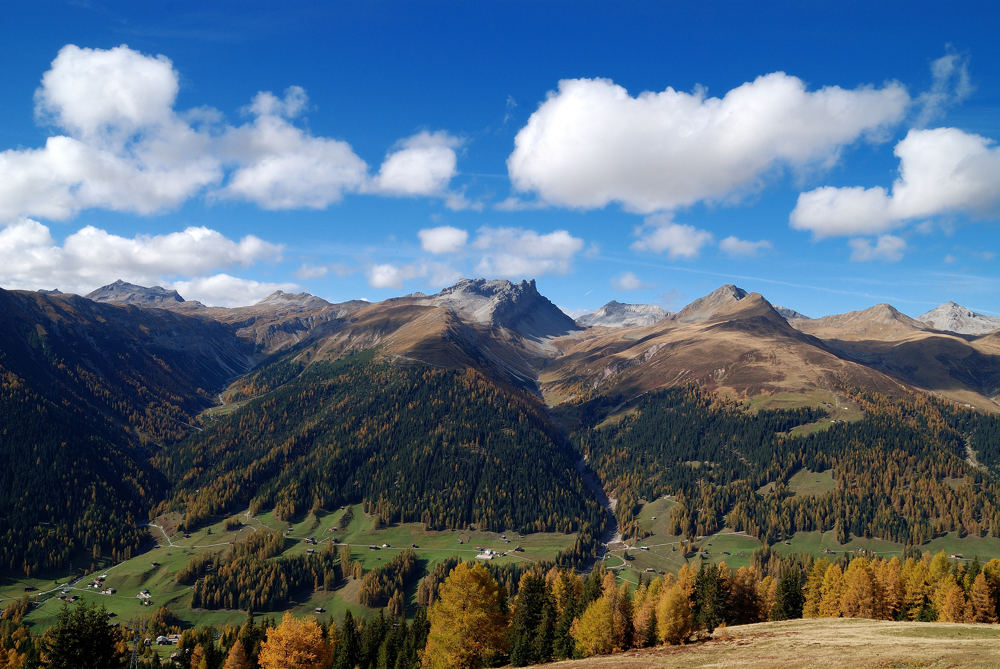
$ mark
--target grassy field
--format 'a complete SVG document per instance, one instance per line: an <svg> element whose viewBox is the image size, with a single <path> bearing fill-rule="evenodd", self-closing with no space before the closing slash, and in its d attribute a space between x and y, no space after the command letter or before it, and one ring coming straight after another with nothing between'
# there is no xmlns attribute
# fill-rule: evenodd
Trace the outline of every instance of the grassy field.
<svg viewBox="0 0 1000 669"><path fill-rule="evenodd" d="M685 668L708 667L738 667L752 669L823 667L852 667L880 669L967 667L975 669L1000 666L1000 627L993 625L894 622L853 619L809 619L730 627L717 630L710 640L685 646L667 646L581 660L560 662L544 666L587 669L628 669L644 667Z"/></svg>
<svg viewBox="0 0 1000 669"><path fill-rule="evenodd" d="M80 576L79 572L46 579L7 579L0 582L0 609L9 601L29 594L40 602L25 619L38 629L45 629L55 621L62 603L59 597L64 593L101 604L120 619L148 616L157 606L166 605L186 623L193 625L242 623L246 612L230 610L192 610L190 587L175 583L175 574L196 555L223 552L255 531L267 529L283 533L285 538L283 555L298 555L313 547L305 538L315 538L318 547L327 542L350 544L352 558L362 562L366 570L388 561L401 551L412 546L425 569L453 555L472 560L480 551L478 546L509 554L495 559L496 563L529 562L553 559L559 551L572 545L576 535L556 533L519 534L469 531L425 531L422 524L413 523L377 528L358 504L353 509L353 520L342 530L338 524L346 509L310 514L292 523L280 521L269 512L255 516L240 513L241 527L228 531L224 530L225 517L186 536L176 528L180 519L177 515L158 518L149 531L158 545L135 558ZM325 608L325 616L339 618L349 609L356 615L368 615L374 611L357 603L358 582L350 580L338 590L304 593L291 609L298 615L312 613L315 608ZM115 594L105 595L88 586L96 577L106 573L104 587L116 588ZM145 589L151 593L151 607L144 606L136 594ZM35 588L26 594L25 587ZM513 552L518 545L523 551Z"/></svg>
<svg viewBox="0 0 1000 669"><path fill-rule="evenodd" d="M835 483L832 469L821 472L814 472L807 469L802 469L791 477L788 482L788 487L789 491L796 495L807 496L818 496L832 492L835 488Z"/></svg>
<svg viewBox="0 0 1000 669"><path fill-rule="evenodd" d="M671 509L677 504L669 495L644 504L638 516L639 527L647 534L643 539L610 545L604 565L615 572L622 580L637 584L640 575L649 578L661 572L675 572L686 562L697 565L702 561L717 563L723 561L732 569L750 565L753 552L764 545L756 538L727 528L684 545L678 537L669 531ZM772 544L771 549L784 554L807 554L817 557L832 557L845 554L852 556L861 551L887 558L903 555L903 544L876 538L852 537L845 545L838 544L834 531L822 532L797 532L791 539ZM930 551L932 555L942 551L949 555L959 553L965 561L977 558L983 563L993 558L1000 558L1000 539L989 537L959 537L954 534L947 534L919 547L921 551ZM835 485L831 470L816 473L804 469L792 477L788 488L797 495L825 495Z"/></svg>
<svg viewBox="0 0 1000 669"><path fill-rule="evenodd" d="M825 429L838 422L853 422L861 419L864 415L860 408L836 393L824 390L793 393L789 392L755 396L746 402L750 411L792 409L807 407L818 407L827 412L827 416L815 422L793 428L789 433L793 436L803 436Z"/></svg>

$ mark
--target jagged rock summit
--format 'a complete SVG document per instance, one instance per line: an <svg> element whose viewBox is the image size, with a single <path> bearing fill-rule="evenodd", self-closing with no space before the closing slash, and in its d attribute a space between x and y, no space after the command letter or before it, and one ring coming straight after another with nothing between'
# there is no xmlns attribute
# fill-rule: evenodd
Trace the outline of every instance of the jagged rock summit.
<svg viewBox="0 0 1000 669"><path fill-rule="evenodd" d="M918 317L917 320L927 323L936 329L963 334L975 335L988 333L1000 329L1000 318L983 315L950 301L933 309Z"/></svg>
<svg viewBox="0 0 1000 669"><path fill-rule="evenodd" d="M322 307L331 306L331 303L326 300L305 292L297 293L287 293L281 290L277 290L260 301L254 306L262 306L267 305L280 307L284 306L295 307Z"/></svg>
<svg viewBox="0 0 1000 669"><path fill-rule="evenodd" d="M672 317L676 321L682 323L692 323L706 321L722 308L729 306L746 298L749 294L744 290L732 284L725 284L711 293L693 301Z"/></svg>
<svg viewBox="0 0 1000 669"><path fill-rule="evenodd" d="M578 328L575 322L550 301L538 292L534 280L524 280L516 284L506 280L477 279L464 279L432 296L419 299L423 302L451 309L464 318L475 322L509 329L529 338L538 339L565 334Z"/></svg>
<svg viewBox="0 0 1000 669"><path fill-rule="evenodd" d="M153 307L175 303L186 302L175 290L168 290L159 286L145 287L129 283L120 279L112 283L95 290L85 296L89 299L99 302L136 305L137 306Z"/></svg>
<svg viewBox="0 0 1000 669"><path fill-rule="evenodd" d="M594 311L583 315L576 319L577 324L584 327L600 326L621 328L650 325L670 316L670 313L655 305L621 303L613 300Z"/></svg>
<svg viewBox="0 0 1000 669"><path fill-rule="evenodd" d="M774 305L773 307L777 313L787 320L790 319L809 319L809 317L793 309L784 306Z"/></svg>

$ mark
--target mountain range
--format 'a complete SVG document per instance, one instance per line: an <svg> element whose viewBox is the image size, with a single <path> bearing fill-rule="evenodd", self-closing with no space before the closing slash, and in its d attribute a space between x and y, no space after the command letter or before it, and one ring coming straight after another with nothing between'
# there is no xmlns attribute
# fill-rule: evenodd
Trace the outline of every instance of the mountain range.
<svg viewBox="0 0 1000 669"><path fill-rule="evenodd" d="M235 308L210 308L159 287L146 288L118 281L87 296L98 302L154 307L221 323L264 356L298 345L312 357L330 359L374 348L398 361L421 362L447 368L472 367L542 395L551 404L606 391L640 393L656 387L695 382L713 390L742 398L786 392L832 391L844 387L869 387L891 393L898 389L920 389L989 411L1000 409L1000 322L949 302L915 319L884 303L861 311L809 319L794 310L772 306L764 297L727 284L672 313L652 305L611 302L574 320L538 292L534 281L464 279L434 295L413 294L376 303L357 301L334 304L305 293L291 295L278 291L255 305Z"/></svg>
<svg viewBox="0 0 1000 669"><path fill-rule="evenodd" d="M190 524L249 505L295 514L313 507L362 501L389 519L421 520L435 527L485 526L582 531L591 540L606 528L586 490L594 483L575 460L608 415L623 415L671 389L764 407L797 406L820 412L852 408L861 416L884 398L902 403L951 401L952 411L1000 412L1000 331L967 332L988 327L988 318L949 304L914 320L887 305L814 319L772 305L762 296L728 284L670 314L655 306L612 303L574 320L538 292L535 281L464 279L434 295L412 294L375 303L353 301L336 304L308 294L275 293L254 305L235 308L208 307L165 289L115 282L84 297L59 293L0 290L0 396L6 422L0 441L0 503L9 510L0 521L0 568L30 572L61 564L81 550L125 556L139 549L143 516L181 510ZM601 473L615 473L614 489L634 502L615 513L628 523L637 501L634 473L619 470L621 459L598 459ZM795 425L813 414L775 417L773 425ZM705 399L690 409L711 422ZM52 489L64 491L57 505L50 498ZM549 492L547 482L558 481L558 495ZM584 439L575 452L569 440Z"/></svg>

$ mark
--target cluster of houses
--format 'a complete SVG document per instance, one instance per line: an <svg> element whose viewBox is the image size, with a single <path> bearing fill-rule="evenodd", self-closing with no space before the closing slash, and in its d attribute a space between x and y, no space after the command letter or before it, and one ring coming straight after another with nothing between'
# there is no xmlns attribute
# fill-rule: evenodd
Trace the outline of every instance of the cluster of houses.
<svg viewBox="0 0 1000 669"><path fill-rule="evenodd" d="M152 606L151 592L147 589L143 589L143 590L136 594L136 598L140 599L142 606Z"/></svg>

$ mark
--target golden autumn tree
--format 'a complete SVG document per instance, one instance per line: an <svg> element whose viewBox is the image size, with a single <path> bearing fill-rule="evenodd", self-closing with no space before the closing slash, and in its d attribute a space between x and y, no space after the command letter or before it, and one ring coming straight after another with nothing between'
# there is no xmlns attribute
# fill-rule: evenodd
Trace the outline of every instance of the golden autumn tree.
<svg viewBox="0 0 1000 669"><path fill-rule="evenodd" d="M902 609L905 593L905 584L902 578L902 564L897 556L893 556L889 561L879 560L874 566L873 572L882 598L878 615L881 619L894 620Z"/></svg>
<svg viewBox="0 0 1000 669"><path fill-rule="evenodd" d="M575 620L571 626L570 633L574 640L577 653L584 657L607 654L616 650L613 626L613 605L608 598L602 596L591 603L580 617Z"/></svg>
<svg viewBox="0 0 1000 669"><path fill-rule="evenodd" d="M938 622L964 622L971 617L972 611L965 597L964 589L956 582L955 577L949 573L939 581L935 594L934 600L938 615Z"/></svg>
<svg viewBox="0 0 1000 669"><path fill-rule="evenodd" d="M821 589L821 598L819 608L819 615L822 617L839 617L841 613L841 598L844 588L844 583L843 574L841 568L835 564L831 564L826 571Z"/></svg>
<svg viewBox="0 0 1000 669"><path fill-rule="evenodd" d="M981 572L974 579L970 593L970 601L972 609L972 622L985 623L996 623L997 619L996 610L993 602L985 573Z"/></svg>
<svg viewBox="0 0 1000 669"><path fill-rule="evenodd" d="M238 638L233 644L230 649L222 669L252 669L252 665L246 654L245 650L241 641Z"/></svg>
<svg viewBox="0 0 1000 669"><path fill-rule="evenodd" d="M876 618L880 599L877 592L876 583L867 559L858 557L852 560L849 564L844 576L841 597L841 615L845 617L860 618Z"/></svg>
<svg viewBox="0 0 1000 669"><path fill-rule="evenodd" d="M651 583L640 585L635 592L633 602L634 646L639 647L653 645L656 641L656 621L655 610L659 600L660 590L663 583L661 579L654 579Z"/></svg>
<svg viewBox="0 0 1000 669"><path fill-rule="evenodd" d="M459 667L475 668L491 662L505 652L507 640L507 619L502 610L502 595L496 580L482 565L459 563L440 586L437 600L430 608L428 615L430 628L423 658L423 666L432 668Z"/></svg>
<svg viewBox="0 0 1000 669"><path fill-rule="evenodd" d="M695 629L691 598L694 591L695 579L694 574L686 564L678 572L676 581L664 584L657 607L656 612L658 635L661 642L673 644L683 643L694 633Z"/></svg>
<svg viewBox="0 0 1000 669"><path fill-rule="evenodd" d="M261 645L258 661L262 669L289 669L326 668L330 666L332 659L332 649L323 637L321 628L313 617L299 619L286 612L283 617L281 624L268 630L266 639Z"/></svg>
<svg viewBox="0 0 1000 669"><path fill-rule="evenodd" d="M814 618L820 616L820 604L822 597L822 587L826 571L830 565L830 560L821 558L815 561L807 576L803 591L804 598L803 613L803 618Z"/></svg>
<svg viewBox="0 0 1000 669"><path fill-rule="evenodd" d="M577 652L584 656L606 654L622 650L632 644L633 620L632 602L626 589L618 587L614 575L610 572L605 575L602 585L602 595L588 606L582 615L571 626L570 634L575 639Z"/></svg>

